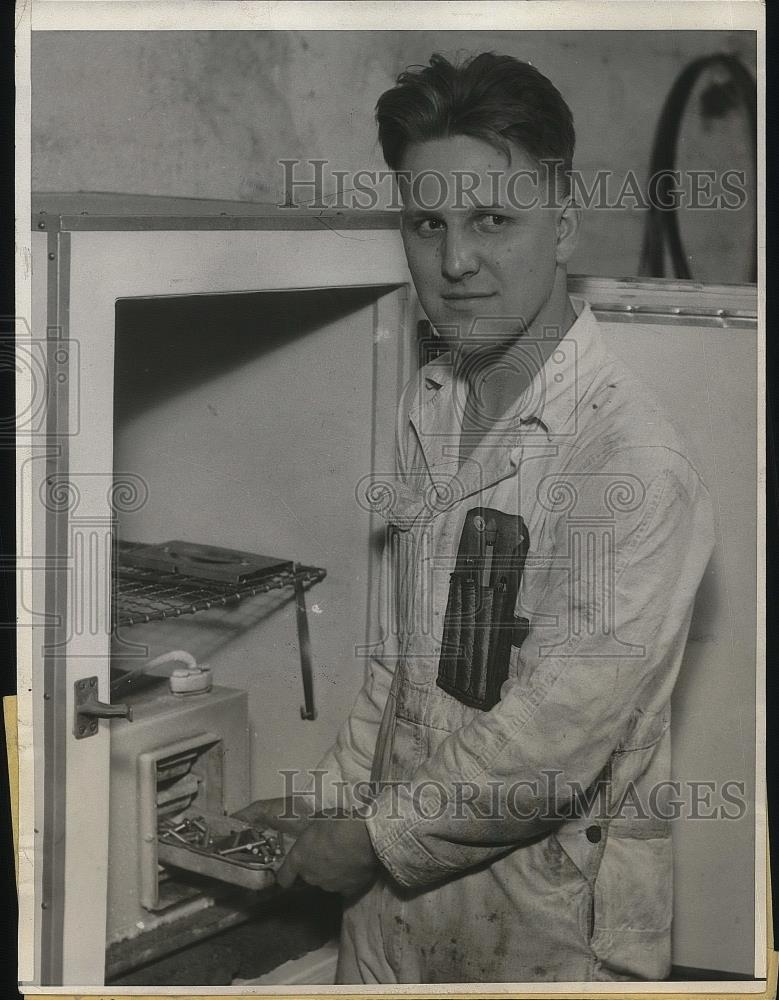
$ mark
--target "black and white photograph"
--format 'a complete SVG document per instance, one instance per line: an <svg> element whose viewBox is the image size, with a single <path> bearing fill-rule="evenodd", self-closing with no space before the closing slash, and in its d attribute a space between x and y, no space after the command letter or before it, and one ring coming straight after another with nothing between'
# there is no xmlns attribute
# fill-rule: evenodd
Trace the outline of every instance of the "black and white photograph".
<svg viewBox="0 0 779 1000"><path fill-rule="evenodd" d="M16 84L22 110L17 229L18 804L19 984L23 993L226 995L637 993L765 995L775 974L768 887L765 761L763 141L765 8L759 3L137 3L31 2L21 10Z"/></svg>

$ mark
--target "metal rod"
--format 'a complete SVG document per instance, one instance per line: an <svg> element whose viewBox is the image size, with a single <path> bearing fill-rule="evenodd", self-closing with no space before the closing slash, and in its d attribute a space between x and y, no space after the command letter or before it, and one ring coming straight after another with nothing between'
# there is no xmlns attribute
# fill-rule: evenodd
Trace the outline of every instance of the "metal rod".
<svg viewBox="0 0 779 1000"><path fill-rule="evenodd" d="M175 838L188 846L193 846L191 841L187 839L173 829L169 829L163 832L163 836L167 836L169 835Z"/></svg>
<svg viewBox="0 0 779 1000"><path fill-rule="evenodd" d="M296 564L294 570L294 588L296 603L296 614L304 699L304 704L301 708L301 718L305 720L314 720L316 716L313 683L312 655L306 608L304 587L299 565Z"/></svg>
<svg viewBox="0 0 779 1000"><path fill-rule="evenodd" d="M217 851L216 853L221 856L230 855L244 851L251 851L252 848L268 847L267 841L264 839L262 840L248 843L234 847L227 848Z"/></svg>

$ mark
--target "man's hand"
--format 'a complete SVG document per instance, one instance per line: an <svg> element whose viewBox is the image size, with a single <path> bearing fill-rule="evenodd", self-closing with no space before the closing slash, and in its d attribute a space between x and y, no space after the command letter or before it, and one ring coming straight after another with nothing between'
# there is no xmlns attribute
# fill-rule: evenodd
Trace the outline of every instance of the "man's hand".
<svg viewBox="0 0 779 1000"><path fill-rule="evenodd" d="M358 817L320 813L311 819L290 850L277 874L278 883L283 887L290 887L298 876L309 884L331 892L338 892L348 897L357 895L373 881L379 866L364 820Z"/></svg>
<svg viewBox="0 0 779 1000"><path fill-rule="evenodd" d="M309 824L313 810L310 801L304 796L283 797L256 800L232 815L250 826L261 829L269 827L294 837L300 835Z"/></svg>

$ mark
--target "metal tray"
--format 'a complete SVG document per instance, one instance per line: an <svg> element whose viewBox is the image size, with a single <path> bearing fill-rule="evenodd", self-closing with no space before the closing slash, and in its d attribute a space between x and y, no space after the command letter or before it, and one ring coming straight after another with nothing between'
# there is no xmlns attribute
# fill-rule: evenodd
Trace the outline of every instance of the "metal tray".
<svg viewBox="0 0 779 1000"><path fill-rule="evenodd" d="M292 570L293 561L236 550L178 540L123 548L122 560L125 565L193 578L240 584Z"/></svg>
<svg viewBox="0 0 779 1000"><path fill-rule="evenodd" d="M162 864L248 889L259 890L270 888L276 884L276 872L285 859L283 854L269 863L247 860L243 854L222 856L215 852L220 843L242 834L245 838L249 833L269 834L278 839L279 844L284 850L284 842L281 834L274 831L256 829L233 817L203 814L198 812L189 814L183 818L190 818L195 815L205 821L215 841L214 846L208 847L173 842L161 832L158 837L158 860Z"/></svg>

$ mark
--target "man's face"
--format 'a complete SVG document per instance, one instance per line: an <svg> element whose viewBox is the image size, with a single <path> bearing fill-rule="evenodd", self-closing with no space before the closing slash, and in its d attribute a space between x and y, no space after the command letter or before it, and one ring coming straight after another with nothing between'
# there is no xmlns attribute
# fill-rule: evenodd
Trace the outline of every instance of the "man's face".
<svg viewBox="0 0 779 1000"><path fill-rule="evenodd" d="M495 319L511 320L512 336L531 325L542 313L552 294L557 266L567 260L575 244L575 233L568 232L560 207L552 207L547 176L520 148L511 145L511 164L501 152L485 142L465 135L410 145L404 156L398 181L403 199L402 235L409 266L422 307L444 341L463 343L472 331L507 333L507 323L495 323Z"/></svg>

